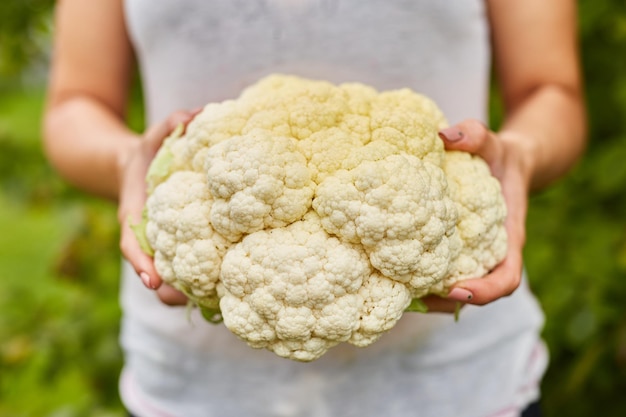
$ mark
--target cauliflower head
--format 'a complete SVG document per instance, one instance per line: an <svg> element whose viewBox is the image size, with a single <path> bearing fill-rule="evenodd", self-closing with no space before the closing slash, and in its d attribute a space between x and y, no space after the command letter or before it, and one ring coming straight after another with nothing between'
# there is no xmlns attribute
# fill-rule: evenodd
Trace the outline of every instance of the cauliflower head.
<svg viewBox="0 0 626 417"><path fill-rule="evenodd" d="M431 99L407 89L381 92L357 82L339 85L287 75L270 75L244 90L237 99L208 104L186 127L177 129L164 141L147 174L148 196L143 224L135 229L163 280L186 294L210 319L221 318L227 328L251 346L270 350L280 356L300 361L313 361L343 341L364 348L393 327L415 300L430 294L445 295L458 280L481 277L503 260L506 252L505 207L499 184L484 161L467 153L446 151L437 133L448 124L442 112Z"/></svg>

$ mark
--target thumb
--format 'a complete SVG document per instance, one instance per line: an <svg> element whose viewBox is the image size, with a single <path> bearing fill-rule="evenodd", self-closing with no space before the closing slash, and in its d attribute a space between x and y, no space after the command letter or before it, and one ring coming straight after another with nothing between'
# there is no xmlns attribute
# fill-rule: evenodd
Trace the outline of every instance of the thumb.
<svg viewBox="0 0 626 417"><path fill-rule="evenodd" d="M438 136L442 139L447 150L455 150L467 152L481 157L494 169L499 163L502 156L503 148L495 133L488 129L484 124L477 120L473 119L469 119L440 131Z"/></svg>

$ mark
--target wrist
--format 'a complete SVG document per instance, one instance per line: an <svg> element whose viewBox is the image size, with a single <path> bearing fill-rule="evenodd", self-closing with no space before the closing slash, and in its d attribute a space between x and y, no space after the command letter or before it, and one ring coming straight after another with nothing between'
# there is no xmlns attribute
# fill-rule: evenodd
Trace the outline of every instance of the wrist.
<svg viewBox="0 0 626 417"><path fill-rule="evenodd" d="M118 197L119 195L119 191L122 186L122 180L129 162L138 151L141 144L141 137L135 134L130 134L125 140L121 141L115 156L115 172L117 177L117 181Z"/></svg>
<svg viewBox="0 0 626 417"><path fill-rule="evenodd" d="M519 132L508 130L504 130L497 133L505 149L505 157L517 167L523 179L525 187L529 191L532 187L534 174L539 163L540 152L538 143L528 136Z"/></svg>

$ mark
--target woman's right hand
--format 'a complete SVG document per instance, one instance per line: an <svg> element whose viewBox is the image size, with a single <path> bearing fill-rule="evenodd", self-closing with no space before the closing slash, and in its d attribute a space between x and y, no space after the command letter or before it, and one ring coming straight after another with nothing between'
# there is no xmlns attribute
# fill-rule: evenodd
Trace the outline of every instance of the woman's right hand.
<svg viewBox="0 0 626 417"><path fill-rule="evenodd" d="M164 121L148 129L139 139L130 144L125 153L121 156L118 164L120 183L119 195L118 218L121 227L120 246L123 255L130 263L146 287L155 290L162 302L169 305L183 305L187 303L187 297L182 293L162 281L155 268L152 257L143 252L130 226L141 221L142 213L147 196L145 178L150 164L165 139L180 124L186 126L199 111L179 111L172 114Z"/></svg>

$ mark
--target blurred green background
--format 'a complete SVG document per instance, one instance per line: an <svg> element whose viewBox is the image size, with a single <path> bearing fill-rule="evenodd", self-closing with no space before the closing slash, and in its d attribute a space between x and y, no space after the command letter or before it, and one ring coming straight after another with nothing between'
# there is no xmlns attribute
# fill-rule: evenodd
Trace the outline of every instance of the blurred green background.
<svg viewBox="0 0 626 417"><path fill-rule="evenodd" d="M51 29L51 0L0 1L0 417L23 417L124 416L117 394L117 379L122 361L117 340L119 313L117 301L119 256L115 207L110 203L84 195L65 184L48 165L41 151L40 128ZM567 178L532 199L529 215L526 260L532 287L538 295L548 318L544 334L550 348L551 364L543 386L543 401L546 417L626 417L626 17L626 2L619 0L580 0L580 33L590 121L590 144L585 158ZM132 125L141 127L140 102L135 99ZM494 122L500 112L494 99Z"/></svg>

